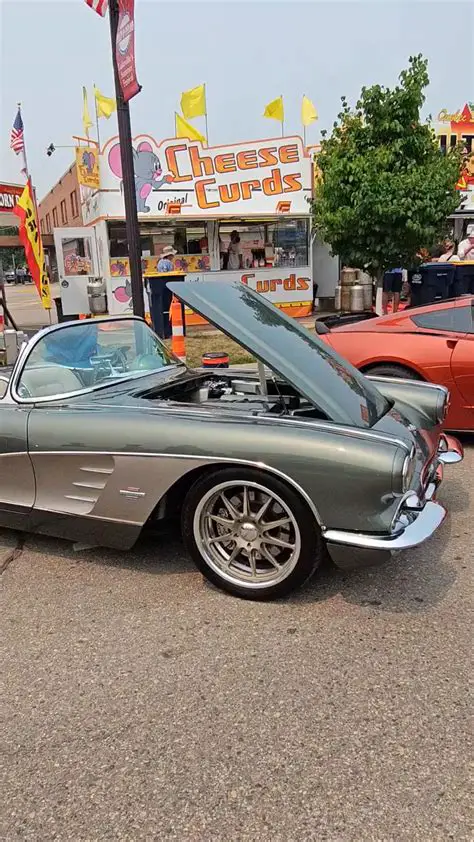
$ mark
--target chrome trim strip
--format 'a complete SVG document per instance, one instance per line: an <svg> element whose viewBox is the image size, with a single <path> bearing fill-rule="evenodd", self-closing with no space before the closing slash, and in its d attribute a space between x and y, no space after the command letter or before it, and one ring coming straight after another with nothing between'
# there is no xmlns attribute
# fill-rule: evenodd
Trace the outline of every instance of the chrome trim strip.
<svg viewBox="0 0 474 842"><path fill-rule="evenodd" d="M67 494L63 496L67 499L86 503L94 504L98 501L97 500L94 496L93 498L84 496Z"/></svg>
<svg viewBox="0 0 474 842"><path fill-rule="evenodd" d="M381 375L374 375L366 374L365 376L372 381L377 381L389 383L400 383L407 384L411 386L427 388L433 390L449 393L449 390L444 386L440 384L434 384L430 382L417 380L413 380L406 378L400 378Z"/></svg>
<svg viewBox="0 0 474 842"><path fill-rule="evenodd" d="M324 537L327 542L361 549L395 551L408 549L419 545L431 537L445 519L447 513L445 508L437 502L428 501L413 522L400 533L394 536L387 535L381 536L359 533L354 533L335 530L328 530L324 533Z"/></svg>
<svg viewBox="0 0 474 842"><path fill-rule="evenodd" d="M413 445L399 438L368 428L351 427L334 422L314 420L303 420L297 417L277 416L265 414L257 415L248 415L237 411L233 415L230 410L225 413L225 418L240 421L250 421L255 424L263 422L270 423L276 426L286 424L302 429L314 429L346 436L379 441L400 447L410 453ZM195 409L187 405L185 409L183 407L167 406L158 406L152 408L153 414L171 415L181 417L188 415L191 419L196 416L216 420L216 413L211 410ZM144 413L144 407L136 405L108 404L81 404L72 408L88 410L108 409L111 411L119 409Z"/></svg>
<svg viewBox="0 0 474 842"><path fill-rule="evenodd" d="M115 469L109 469L98 467L94 467L80 466L79 470L84 472L102 474L109 475L113 473Z"/></svg>
<svg viewBox="0 0 474 842"><path fill-rule="evenodd" d="M135 491L124 489L119 490L119 494L128 498L135 499L143 498L147 495L146 494L145 492Z"/></svg>
<svg viewBox="0 0 474 842"><path fill-rule="evenodd" d="M324 532L325 528L315 505L309 496L299 484L283 472L264 463L227 457L217 457L187 454L138 452L126 451L63 451L35 451L31 453L35 458L41 456L108 456L121 457L126 456L150 458L182 459L220 464L235 464L259 469L273 474L289 484L302 496L312 512L317 523ZM107 518L98 518L105 520Z"/></svg>

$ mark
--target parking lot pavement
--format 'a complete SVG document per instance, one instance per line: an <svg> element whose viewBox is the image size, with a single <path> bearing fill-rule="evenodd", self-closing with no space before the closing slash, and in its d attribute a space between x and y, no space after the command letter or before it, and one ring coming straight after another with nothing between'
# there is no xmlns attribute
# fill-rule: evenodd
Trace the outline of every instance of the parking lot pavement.
<svg viewBox="0 0 474 842"><path fill-rule="evenodd" d="M146 541L126 556L102 550L75 553L65 542L30 537L2 574L1 632L3 677L0 763L2 767L0 839L9 840L228 840L287 842L294 840L470 840L468 759L471 740L469 701L470 633L474 451L471 445L463 465L450 469L442 497L452 512L439 534L422 548L371 571L343 575L327 568L303 591L282 604L253 604L231 598L204 584L174 537Z"/></svg>

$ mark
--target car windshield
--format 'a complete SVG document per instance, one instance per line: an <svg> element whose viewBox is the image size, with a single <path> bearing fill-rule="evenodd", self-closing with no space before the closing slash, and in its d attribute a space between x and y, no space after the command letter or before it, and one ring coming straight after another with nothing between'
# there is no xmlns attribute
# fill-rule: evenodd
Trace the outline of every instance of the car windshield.
<svg viewBox="0 0 474 842"><path fill-rule="evenodd" d="M55 397L111 383L122 378L155 372L170 366L180 366L179 362L143 321L136 319L117 319L108 321L90 320L66 325L43 335L28 356L17 386L18 395L24 399Z"/></svg>

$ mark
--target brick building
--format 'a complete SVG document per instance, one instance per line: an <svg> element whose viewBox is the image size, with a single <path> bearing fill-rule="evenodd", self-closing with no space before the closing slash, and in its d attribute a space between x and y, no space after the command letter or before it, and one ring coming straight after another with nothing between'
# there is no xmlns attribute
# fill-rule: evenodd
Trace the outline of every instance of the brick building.
<svg viewBox="0 0 474 842"><path fill-rule="evenodd" d="M83 225L82 211L80 201L80 190L78 181L76 164L74 162L60 179L46 195L39 204L39 214L41 231L45 238L52 234L54 228L63 227L78 227Z"/></svg>

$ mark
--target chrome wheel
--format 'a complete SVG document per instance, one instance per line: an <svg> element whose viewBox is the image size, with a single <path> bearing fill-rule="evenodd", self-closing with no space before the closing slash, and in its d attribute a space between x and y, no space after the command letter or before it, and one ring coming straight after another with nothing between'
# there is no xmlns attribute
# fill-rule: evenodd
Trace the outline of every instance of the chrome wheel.
<svg viewBox="0 0 474 842"><path fill-rule="evenodd" d="M194 539L203 558L214 571L229 582L251 589L266 588L276 585L288 577L298 563L301 550L301 536L297 521L290 508L278 494L261 484L245 480L233 480L213 486L201 499L195 510L193 525Z"/></svg>

